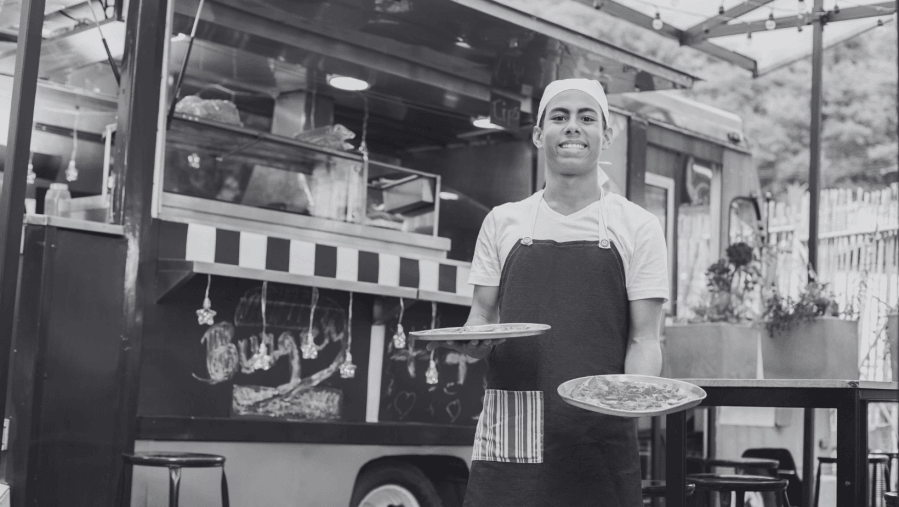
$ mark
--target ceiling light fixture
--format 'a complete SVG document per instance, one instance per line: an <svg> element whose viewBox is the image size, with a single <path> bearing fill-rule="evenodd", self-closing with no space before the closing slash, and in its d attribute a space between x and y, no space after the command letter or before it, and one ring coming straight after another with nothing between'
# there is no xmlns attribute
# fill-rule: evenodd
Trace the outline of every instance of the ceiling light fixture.
<svg viewBox="0 0 899 507"><path fill-rule="evenodd" d="M472 121L472 123L475 127L485 129L492 129L494 130L499 129L503 128L491 122L489 117L481 116Z"/></svg>
<svg viewBox="0 0 899 507"><path fill-rule="evenodd" d="M657 31L661 31L664 26L664 22L660 19L660 13L657 9L654 19L652 21L652 28Z"/></svg>
<svg viewBox="0 0 899 507"><path fill-rule="evenodd" d="M329 75L327 79L329 85L340 90L351 91L363 91L368 89L371 85L367 81L347 76L337 75Z"/></svg>

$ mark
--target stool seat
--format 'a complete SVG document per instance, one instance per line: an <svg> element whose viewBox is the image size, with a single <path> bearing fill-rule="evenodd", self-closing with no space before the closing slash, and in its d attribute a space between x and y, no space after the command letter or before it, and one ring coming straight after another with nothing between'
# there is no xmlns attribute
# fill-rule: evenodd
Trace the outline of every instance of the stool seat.
<svg viewBox="0 0 899 507"><path fill-rule="evenodd" d="M224 466L225 461L225 457L217 455L195 453L164 451L155 451L153 452L142 452L131 454L123 454L123 459L128 463L135 465L155 467L207 468Z"/></svg>
<svg viewBox="0 0 899 507"><path fill-rule="evenodd" d="M787 480L764 476L728 474L691 474L687 476L687 480L694 483L698 489L717 491L755 492L776 491L784 491L788 483Z"/></svg>
<svg viewBox="0 0 899 507"><path fill-rule="evenodd" d="M736 458L732 459L710 459L706 461L707 466L722 467L727 467L739 469L752 468L770 470L776 470L779 466L779 461L775 459L757 458Z"/></svg>
<svg viewBox="0 0 899 507"><path fill-rule="evenodd" d="M869 464L884 464L888 462L890 458L885 454L878 453L876 454L868 454L868 460ZM833 457L818 457L818 462L825 464L837 464L837 458Z"/></svg>
<svg viewBox="0 0 899 507"><path fill-rule="evenodd" d="M666 494L666 481L660 480L643 480L641 483L643 496L653 498L651 497L663 498ZM695 490L695 485L688 482L686 485L686 492L687 496L692 495Z"/></svg>
<svg viewBox="0 0 899 507"><path fill-rule="evenodd" d="M886 503L886 507L899 507L899 497L896 492L887 492L884 496Z"/></svg>

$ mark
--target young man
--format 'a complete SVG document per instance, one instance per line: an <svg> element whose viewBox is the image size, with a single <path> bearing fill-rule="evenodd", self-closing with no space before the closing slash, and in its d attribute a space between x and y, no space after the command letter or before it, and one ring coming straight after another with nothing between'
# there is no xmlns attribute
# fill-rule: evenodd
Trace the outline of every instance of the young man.
<svg viewBox="0 0 899 507"><path fill-rule="evenodd" d="M532 142L546 154L546 188L523 201L498 206L487 216L481 228L469 282L475 286L471 312L466 325L506 322L545 323L553 328L548 335L502 341L440 344L476 357L489 357L488 387L477 429L465 507L591 506L641 507L640 468L635 420L592 413L565 404L555 390L560 383L581 376L620 373L658 375L661 369L659 330L662 305L668 295L667 252L661 225L653 215L618 195L605 193L600 184L605 176L598 167L600 153L612 141L607 100L600 84L593 80L573 79L552 82L543 93Z"/></svg>

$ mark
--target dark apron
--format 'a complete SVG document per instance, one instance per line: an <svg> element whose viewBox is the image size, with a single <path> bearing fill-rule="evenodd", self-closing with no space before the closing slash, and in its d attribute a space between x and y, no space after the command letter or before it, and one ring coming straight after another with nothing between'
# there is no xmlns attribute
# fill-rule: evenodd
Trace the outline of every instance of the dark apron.
<svg viewBox="0 0 899 507"><path fill-rule="evenodd" d="M617 507L642 507L636 420L602 415L567 405L557 393L558 385L570 379L590 375L623 373L629 326L629 307L622 261L615 246L609 241L603 217L599 242L532 240L526 232L509 254L502 272L499 297L500 323L543 323L552 326L550 334L539 337L510 339L495 348L490 355L487 390L475 440L471 470L464 507L588 506ZM531 211L535 224L536 206Z"/></svg>

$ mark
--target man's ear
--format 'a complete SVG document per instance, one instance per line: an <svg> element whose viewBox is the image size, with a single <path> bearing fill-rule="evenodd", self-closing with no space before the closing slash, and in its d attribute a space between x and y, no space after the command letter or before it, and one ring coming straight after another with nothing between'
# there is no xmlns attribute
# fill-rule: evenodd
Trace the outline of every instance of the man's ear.
<svg viewBox="0 0 899 507"><path fill-rule="evenodd" d="M608 149L610 146L613 139L613 128L609 127L605 129L603 134L602 145L602 149Z"/></svg>
<svg viewBox="0 0 899 507"><path fill-rule="evenodd" d="M532 136L532 140L535 146L540 150L543 146L543 133L542 129L538 126L534 126Z"/></svg>

